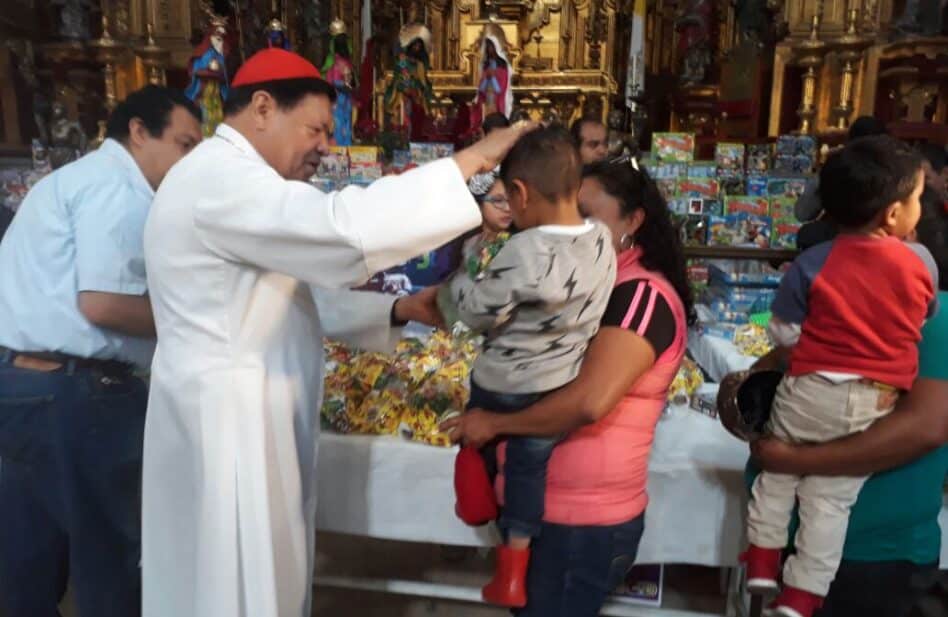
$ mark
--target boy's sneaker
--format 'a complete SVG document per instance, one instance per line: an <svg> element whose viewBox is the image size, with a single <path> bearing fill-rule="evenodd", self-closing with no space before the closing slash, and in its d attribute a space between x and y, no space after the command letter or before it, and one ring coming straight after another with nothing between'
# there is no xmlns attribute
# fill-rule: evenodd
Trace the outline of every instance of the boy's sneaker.
<svg viewBox="0 0 948 617"><path fill-rule="evenodd" d="M824 598L798 588L786 586L768 610L764 613L765 617L812 617L813 613L822 606Z"/></svg>
<svg viewBox="0 0 948 617"><path fill-rule="evenodd" d="M781 550L762 548L751 544L747 551L740 556L741 561L745 563L747 568L747 589L750 594L772 594L778 590L778 580L781 564Z"/></svg>

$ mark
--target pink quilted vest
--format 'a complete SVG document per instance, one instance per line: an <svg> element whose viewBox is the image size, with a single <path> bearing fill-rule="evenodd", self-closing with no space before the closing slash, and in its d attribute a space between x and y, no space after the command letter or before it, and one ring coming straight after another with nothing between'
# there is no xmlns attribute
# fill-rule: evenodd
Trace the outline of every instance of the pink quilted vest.
<svg viewBox="0 0 948 617"><path fill-rule="evenodd" d="M667 392L685 353L687 332L685 311L678 294L661 274L644 269L639 262L641 251L637 248L619 254L616 285L635 279L648 279L671 307L677 325L675 338L671 345L656 361L652 368L640 377L612 412L598 422L578 429L556 447L549 463L544 520L550 523L575 526L612 525L632 519L644 511L648 501L646 489L648 461L656 424L666 403ZM499 497L503 496L503 478L499 475L497 485ZM502 463L504 455L504 446L497 452Z"/></svg>

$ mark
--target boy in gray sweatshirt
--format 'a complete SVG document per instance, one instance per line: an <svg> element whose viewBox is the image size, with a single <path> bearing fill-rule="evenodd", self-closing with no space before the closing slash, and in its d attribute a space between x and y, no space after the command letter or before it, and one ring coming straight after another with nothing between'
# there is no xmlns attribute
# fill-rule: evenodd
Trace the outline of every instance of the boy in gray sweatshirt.
<svg viewBox="0 0 948 617"><path fill-rule="evenodd" d="M481 408L502 413L513 413L531 405L547 393L565 385L576 377L589 341L596 334L616 277L616 262L609 229L601 223L583 219L578 208L577 196L581 181L581 163L568 133L561 128L546 128L524 135L503 162L500 174L507 189L511 213L518 233L510 238L484 271L473 280L462 272L451 281L451 292L462 322L486 335L486 342L472 369L470 408ZM526 600L524 583L531 541L540 531L544 510L546 466L557 440L537 437L513 437L506 441L504 508L499 523L508 543L499 549L495 579L484 588L484 599L503 606L523 606ZM484 451L489 469L495 466L493 451Z"/></svg>

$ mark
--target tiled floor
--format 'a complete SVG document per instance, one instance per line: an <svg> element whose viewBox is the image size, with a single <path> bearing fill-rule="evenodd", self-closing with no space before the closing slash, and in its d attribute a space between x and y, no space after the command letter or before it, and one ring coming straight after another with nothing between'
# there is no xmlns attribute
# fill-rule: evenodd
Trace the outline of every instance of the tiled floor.
<svg viewBox="0 0 948 617"><path fill-rule="evenodd" d="M332 534L320 534L317 539L317 575L382 578L451 583L475 586L487 581L491 557L472 549L446 549L431 545L390 542ZM510 614L505 611L478 605L442 600L433 601L396 595L363 591L317 587L314 596L313 616L319 617L501 617ZM725 599L720 590L719 570L710 568L679 566L666 568L664 607L724 614Z"/></svg>

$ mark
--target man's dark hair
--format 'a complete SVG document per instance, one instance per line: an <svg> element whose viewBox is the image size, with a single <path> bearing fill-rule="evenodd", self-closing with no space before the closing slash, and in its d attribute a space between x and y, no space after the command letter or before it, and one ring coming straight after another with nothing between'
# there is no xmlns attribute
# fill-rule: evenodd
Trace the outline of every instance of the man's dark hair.
<svg viewBox="0 0 948 617"><path fill-rule="evenodd" d="M851 141L863 137L889 134L888 133L885 123L873 116L862 116L855 119L850 126L847 137L847 141Z"/></svg>
<svg viewBox="0 0 948 617"><path fill-rule="evenodd" d="M149 85L129 94L126 99L119 103L110 116L107 123L106 136L121 142L126 143L129 136L129 122L136 117L142 122L152 137L159 138L170 123L172 110L177 106L183 107L200 122L201 116L199 108L179 90L153 85Z"/></svg>
<svg viewBox="0 0 948 617"><path fill-rule="evenodd" d="M505 128L510 126L510 122L504 114L499 112L493 112L485 117L482 123L482 129L485 135L496 129Z"/></svg>
<svg viewBox="0 0 948 617"><path fill-rule="evenodd" d="M518 180L550 202L555 202L575 195L580 186L582 167L579 156L569 133L562 127L551 126L533 131L521 137L505 158L501 166L500 176L509 192L513 184L513 180Z"/></svg>
<svg viewBox="0 0 948 617"><path fill-rule="evenodd" d="M892 203L907 199L916 186L923 160L918 152L900 140L884 135L856 139L829 156L820 173L819 182L821 201L829 216L843 228L860 228L870 223Z"/></svg>
<svg viewBox="0 0 948 617"><path fill-rule="evenodd" d="M258 91L265 91L273 97L280 109L284 110L293 109L307 94L327 96L332 104L336 101L336 91L329 83L321 79L309 78L300 78L269 81L246 85L230 89L223 107L225 116L230 116L241 112L250 104L253 94Z"/></svg>
<svg viewBox="0 0 948 617"><path fill-rule="evenodd" d="M570 133L574 144L578 149L582 144L582 128L588 124L595 124L606 128L604 124L598 118L594 117L586 116L575 121L570 128Z"/></svg>
<svg viewBox="0 0 948 617"><path fill-rule="evenodd" d="M918 145L917 148L921 155L928 161L935 172L940 174L944 168L948 165L948 154L943 146L937 144L925 142Z"/></svg>

